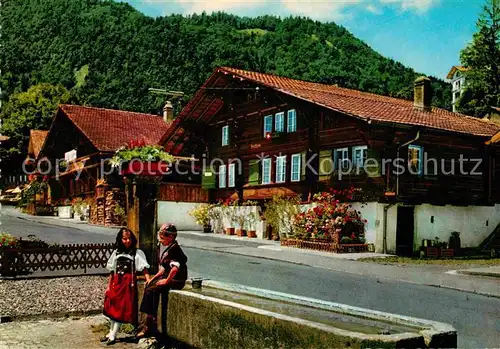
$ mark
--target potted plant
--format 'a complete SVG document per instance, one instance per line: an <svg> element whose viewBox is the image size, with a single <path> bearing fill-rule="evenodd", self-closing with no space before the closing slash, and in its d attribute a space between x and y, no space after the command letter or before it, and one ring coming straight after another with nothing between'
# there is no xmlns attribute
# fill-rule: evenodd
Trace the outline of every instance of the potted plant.
<svg viewBox="0 0 500 349"><path fill-rule="evenodd" d="M247 234L247 230L246 232L245 226L248 220L246 210L244 210L240 208L238 213L237 214L236 219L240 228L236 229L236 235L242 237L246 236Z"/></svg>
<svg viewBox="0 0 500 349"><path fill-rule="evenodd" d="M238 202L237 199L231 198L231 197L221 202L222 217L225 218L228 223L229 226L226 226L225 229L226 235L234 235L235 233L235 228L234 228L236 217L237 219L236 212L236 207L238 206Z"/></svg>
<svg viewBox="0 0 500 349"><path fill-rule="evenodd" d="M221 232L222 224L221 220L222 216L221 212L221 208L219 204L210 204L208 210L208 216L210 227L213 228L213 232L215 233L219 233Z"/></svg>
<svg viewBox="0 0 500 349"><path fill-rule="evenodd" d="M209 213L210 209L210 205L208 204L201 204L199 205L198 205L189 212L189 215L195 218L197 224L203 226L203 232L206 233L210 233L212 230L210 223L210 217Z"/></svg>
<svg viewBox="0 0 500 349"><path fill-rule="evenodd" d="M251 238L255 238L257 237L256 232L256 226L260 219L260 216L257 210L251 210L248 214L248 224L247 237Z"/></svg>

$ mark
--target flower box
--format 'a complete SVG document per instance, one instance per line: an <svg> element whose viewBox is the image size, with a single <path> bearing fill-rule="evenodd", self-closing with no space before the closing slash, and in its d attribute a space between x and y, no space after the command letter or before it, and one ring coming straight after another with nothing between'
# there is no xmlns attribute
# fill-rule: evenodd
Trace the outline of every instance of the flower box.
<svg viewBox="0 0 500 349"><path fill-rule="evenodd" d="M153 162L132 161L125 163L121 170L120 175L128 175L151 176L160 176L168 174L169 168L169 164L165 162Z"/></svg>
<svg viewBox="0 0 500 349"><path fill-rule="evenodd" d="M440 251L440 256L443 257L453 257L454 255L454 249L452 248L441 248Z"/></svg>

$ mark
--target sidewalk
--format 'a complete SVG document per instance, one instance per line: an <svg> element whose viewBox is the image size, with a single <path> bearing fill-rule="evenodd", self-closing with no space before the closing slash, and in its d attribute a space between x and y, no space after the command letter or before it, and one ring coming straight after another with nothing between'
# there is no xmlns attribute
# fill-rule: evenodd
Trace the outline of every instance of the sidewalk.
<svg viewBox="0 0 500 349"><path fill-rule="evenodd" d="M500 266L491 266L489 267L477 268L461 270L456 272L461 274L479 276L489 277L496 278L500 278Z"/></svg>
<svg viewBox="0 0 500 349"><path fill-rule="evenodd" d="M221 252L280 261L322 268L330 270L374 277L381 279L395 280L411 283L452 289L500 298L500 283L496 278L475 276L481 274L467 275L449 271L449 267L424 265L420 266L408 265L385 265L359 261L355 259L377 256L383 258L385 255L372 253L340 254L283 247L278 242L217 234L207 234L195 232L180 232L178 239L182 246L211 251Z"/></svg>

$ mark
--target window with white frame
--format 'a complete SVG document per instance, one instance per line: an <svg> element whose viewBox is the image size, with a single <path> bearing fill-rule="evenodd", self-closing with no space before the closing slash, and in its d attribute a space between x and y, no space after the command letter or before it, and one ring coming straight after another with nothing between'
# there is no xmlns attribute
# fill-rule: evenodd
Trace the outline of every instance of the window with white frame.
<svg viewBox="0 0 500 349"><path fill-rule="evenodd" d="M287 114L287 133L296 132L297 128L296 111L297 110L291 109L293 110L289 110Z"/></svg>
<svg viewBox="0 0 500 349"><path fill-rule="evenodd" d="M271 183L271 158L264 158L266 159L262 159L262 183L260 184L267 184Z"/></svg>
<svg viewBox="0 0 500 349"><path fill-rule="evenodd" d="M264 128L263 132L264 138L268 133L272 133L273 121L273 117L272 115L268 115L264 117Z"/></svg>
<svg viewBox="0 0 500 349"><path fill-rule="evenodd" d="M291 181L294 182L300 181L301 177L301 162L302 158L301 154L293 154L291 157Z"/></svg>
<svg viewBox="0 0 500 349"><path fill-rule="evenodd" d="M352 148L352 152L353 166L355 168L360 168L364 167L365 161L366 163L367 153L367 146L356 146Z"/></svg>
<svg viewBox="0 0 500 349"><path fill-rule="evenodd" d="M284 112L279 112L281 113L276 113L275 118L275 131L278 132L284 132Z"/></svg>
<svg viewBox="0 0 500 349"><path fill-rule="evenodd" d="M410 173L413 174L422 175L423 171L423 147L416 145L409 145L408 150L408 158Z"/></svg>
<svg viewBox="0 0 500 349"><path fill-rule="evenodd" d="M342 168L344 169L349 167L349 165L348 148L340 148L334 150L334 170L338 170Z"/></svg>
<svg viewBox="0 0 500 349"><path fill-rule="evenodd" d="M229 126L227 125L222 127L222 146L226 146L229 145Z"/></svg>
<svg viewBox="0 0 500 349"><path fill-rule="evenodd" d="M284 183L286 180L286 156L278 156L276 159L276 183Z"/></svg>
<svg viewBox="0 0 500 349"><path fill-rule="evenodd" d="M226 176L227 178L226 169L226 165L220 165L219 168L219 188L226 188Z"/></svg>
<svg viewBox="0 0 500 349"><path fill-rule="evenodd" d="M228 187L235 187L235 177L236 173L235 172L236 166L234 163L230 163L232 164L229 164L229 168L228 183Z"/></svg>

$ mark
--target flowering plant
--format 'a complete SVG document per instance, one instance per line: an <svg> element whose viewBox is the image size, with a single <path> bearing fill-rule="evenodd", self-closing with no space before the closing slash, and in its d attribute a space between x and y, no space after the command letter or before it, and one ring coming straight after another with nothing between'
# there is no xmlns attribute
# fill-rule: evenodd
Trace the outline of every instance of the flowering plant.
<svg viewBox="0 0 500 349"><path fill-rule="evenodd" d="M2 232L0 232L0 248L16 248L18 243L18 238L8 233Z"/></svg>
<svg viewBox="0 0 500 349"><path fill-rule="evenodd" d="M210 210L212 205L206 204L199 204L201 205L197 205L194 209L189 212L189 215L195 218L197 224L204 226L209 224L210 222Z"/></svg>
<svg viewBox="0 0 500 349"><path fill-rule="evenodd" d="M127 145L118 149L113 157L110 162L113 167L118 167L122 162L134 160L135 159L146 162L155 162L162 161L170 163L173 162L174 158L173 156L166 152L164 150L161 146L155 145L146 145L146 142L143 140L130 140Z"/></svg>
<svg viewBox="0 0 500 349"><path fill-rule="evenodd" d="M341 236L348 235L352 239L360 242L364 242L364 226L367 221L361 217L361 212L354 210L350 204L342 203L333 192L322 192L314 195L314 199L315 206L294 216L293 223L296 232L299 237L308 238L316 238L330 240L336 229L341 229ZM350 195L349 190L339 193L342 195Z"/></svg>

